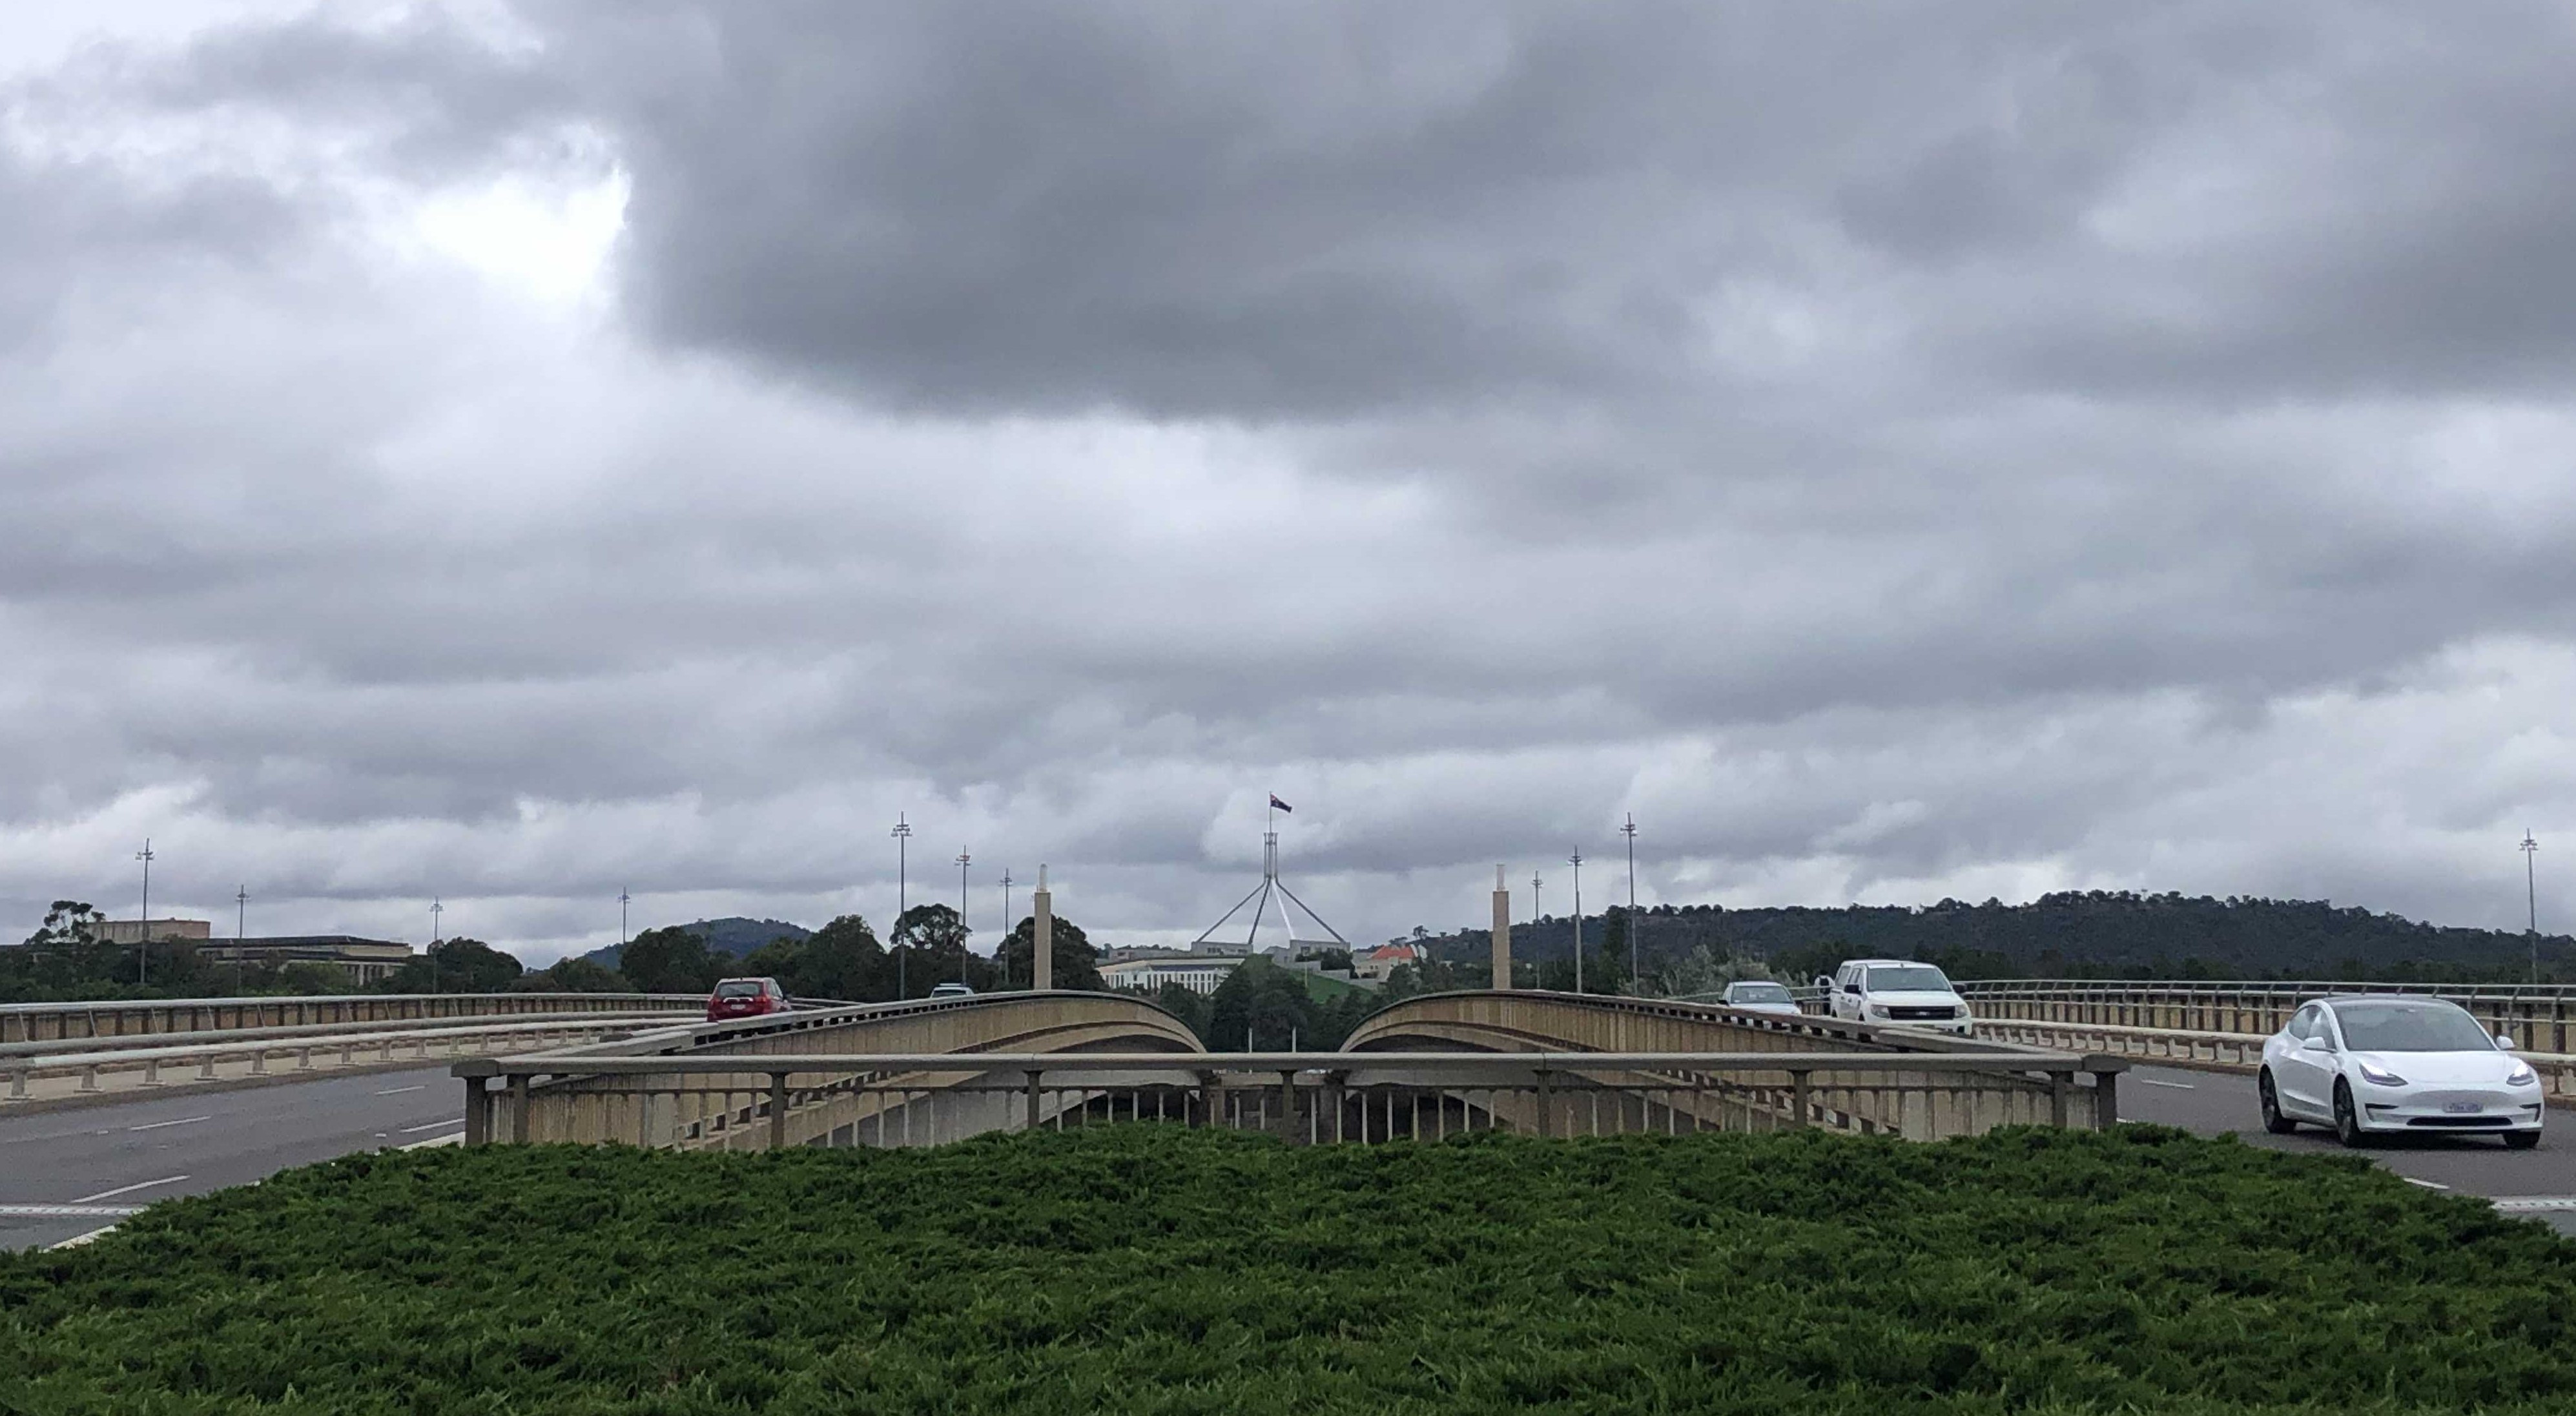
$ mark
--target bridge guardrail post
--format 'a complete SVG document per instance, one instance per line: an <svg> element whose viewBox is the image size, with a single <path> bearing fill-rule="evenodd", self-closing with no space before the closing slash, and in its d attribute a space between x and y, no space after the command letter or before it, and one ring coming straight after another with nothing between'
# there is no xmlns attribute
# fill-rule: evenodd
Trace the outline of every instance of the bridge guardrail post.
<svg viewBox="0 0 2576 1416"><path fill-rule="evenodd" d="M2073 1086L2073 1074L2066 1071L2053 1071L2048 1074L2050 1097L2050 1123L2053 1128L2063 1130L2068 1128L2070 1120L2070 1096Z"/></svg>
<svg viewBox="0 0 2576 1416"><path fill-rule="evenodd" d="M1280 1085L1281 1105L1279 1125L1279 1133L1282 1139L1292 1144L1298 1143L1299 1137L1295 1126L1298 1092L1295 1069L1283 1069L1280 1073Z"/></svg>
<svg viewBox="0 0 2576 1416"><path fill-rule="evenodd" d="M467 1072L463 1077L465 1134L463 1144L470 1146L488 1145L491 1140L491 1119L486 1080L495 1070L488 1066Z"/></svg>
<svg viewBox="0 0 2576 1416"><path fill-rule="evenodd" d="M1807 1069L1792 1069L1792 1121L1796 1128L1803 1129L1811 1125L1810 1074Z"/></svg>
<svg viewBox="0 0 2576 1416"><path fill-rule="evenodd" d="M768 1147L774 1150L786 1148L788 1133L788 1072L774 1071L769 1074L769 1110Z"/></svg>
<svg viewBox="0 0 2576 1416"><path fill-rule="evenodd" d="M530 1100L530 1076L525 1073L514 1073L507 1077L507 1088L510 1099L512 1143L527 1145L531 1141L532 1123Z"/></svg>
<svg viewBox="0 0 2576 1416"><path fill-rule="evenodd" d="M1031 1068L1025 1072L1026 1082L1025 1130L1033 1132L1040 1128L1042 1111L1042 1081L1044 1072Z"/></svg>
<svg viewBox="0 0 2576 1416"><path fill-rule="evenodd" d="M1542 1137L1552 1137L1555 1133L1553 1109L1552 1071L1545 1067L1535 1069L1536 1086L1537 1134Z"/></svg>
<svg viewBox="0 0 2576 1416"><path fill-rule="evenodd" d="M2108 1131L2118 1125L2118 1075L2127 1069L2127 1060L2115 1056L2095 1055L2084 1058L2084 1068L2094 1079L2094 1107L2093 1130Z"/></svg>

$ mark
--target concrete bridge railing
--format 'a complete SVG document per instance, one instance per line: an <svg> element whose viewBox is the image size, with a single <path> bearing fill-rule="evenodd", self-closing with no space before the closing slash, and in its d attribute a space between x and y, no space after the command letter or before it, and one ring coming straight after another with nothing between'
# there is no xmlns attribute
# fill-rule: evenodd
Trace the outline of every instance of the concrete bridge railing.
<svg viewBox="0 0 2576 1416"><path fill-rule="evenodd" d="M1992 980L1959 982L1956 986L1978 1019L2111 1025L2195 1033L2267 1036L2277 1032L2302 1003L2330 995L2403 994L2441 998L2458 1004L2486 1025L2488 1032L2510 1035L2524 1050L2561 1055L2570 1052L2570 1024L2576 1022L2576 987L2561 985L2464 985L2306 981L2171 982L2167 981Z"/></svg>
<svg viewBox="0 0 2576 1416"><path fill-rule="evenodd" d="M537 1015L656 1012L703 1014L703 994L673 995L524 992L495 994L349 995L0 1004L0 1045L357 1023L461 1021Z"/></svg>
<svg viewBox="0 0 2576 1416"><path fill-rule="evenodd" d="M1637 1053L1775 1055L1779 1062L1750 1095L1714 1094L1721 1108L1780 1110L1793 1092L1833 1098L1825 1106L1842 1128L1925 1139L1974 1134L2011 1124L2106 1124L2116 1116L2117 1076L2128 1065L2117 1058L1969 1039L1901 1027L1742 1011L1709 1004L1520 990L1426 995L1399 1002L1366 1019L1344 1045L1355 1053L1382 1054L1456 1048L1512 1053L1614 1054ZM1668 1084L1669 1079L1569 1061L1593 1087L1625 1091ZM1869 1065L1812 1062L1811 1057L1873 1057Z"/></svg>
<svg viewBox="0 0 2576 1416"><path fill-rule="evenodd" d="M453 1072L465 1081L467 1143L568 1141L687 1148L808 1144L886 1126L889 1115L923 1107L951 1137L998 1124L992 1115L965 1116L931 1098L970 1087L994 1069L983 1054L1059 1055L1108 1050L1155 1055L1200 1052L1200 1044L1185 1023L1138 997L1086 991L1048 991L860 1006L661 1031L621 1043L459 1062ZM769 1121L756 1131L725 1122L748 1105Z"/></svg>
<svg viewBox="0 0 2576 1416"><path fill-rule="evenodd" d="M767 1054L745 1057L586 1058L616 1106L564 1136L539 1084L529 1113L515 1108L521 1059L459 1063L460 1075L510 1078L504 1092L477 1092L487 1117L478 1129L469 1110L469 1144L502 1138L497 1119L532 1116L529 1137L738 1150L810 1145L890 1147L932 1144L985 1132L1123 1121L1260 1131L1303 1144L1425 1139L1496 1129L1559 1137L1815 1128L1926 1139L2011 1123L2088 1127L2109 1125L2117 1092L2081 1082L2117 1074L2117 1063L2021 1050L1976 1053L1247 1053L974 1053L975 1073L956 1071L959 1054ZM2032 1070L2055 1084L2027 1085Z"/></svg>

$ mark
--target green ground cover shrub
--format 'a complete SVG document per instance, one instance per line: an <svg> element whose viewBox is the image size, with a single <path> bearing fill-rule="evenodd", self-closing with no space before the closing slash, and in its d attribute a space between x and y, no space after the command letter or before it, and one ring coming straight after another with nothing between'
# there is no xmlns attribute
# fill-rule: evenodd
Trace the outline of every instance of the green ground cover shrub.
<svg viewBox="0 0 2576 1416"><path fill-rule="evenodd" d="M2110 1135L2021 1131L1930 1147L1807 1134L1292 1148L1257 1136L1130 1126L1000 1137L940 1149L697 1156L555 1147L378 1153L286 1173L258 1186L159 1206L85 1250L0 1256L0 1412L1453 1412L2562 1412L2576 1409L2576 1246L2470 1201L2426 1193L2352 1159L2291 1156L2139 1126Z"/></svg>

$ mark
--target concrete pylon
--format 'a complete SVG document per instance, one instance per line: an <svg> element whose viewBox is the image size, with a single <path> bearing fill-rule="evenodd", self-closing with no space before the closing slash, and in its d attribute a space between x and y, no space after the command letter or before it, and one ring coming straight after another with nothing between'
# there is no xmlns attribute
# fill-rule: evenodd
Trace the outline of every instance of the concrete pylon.
<svg viewBox="0 0 2576 1416"><path fill-rule="evenodd" d="M1050 990L1053 985L1053 976L1051 941L1052 927L1051 893L1047 885L1046 866L1041 863L1039 882L1033 898L1032 987L1038 991Z"/></svg>
<svg viewBox="0 0 2576 1416"><path fill-rule="evenodd" d="M1504 879L1504 866L1497 865L1497 886L1493 893L1491 943L1492 989L1507 990L1512 987L1512 966L1510 936L1510 894Z"/></svg>

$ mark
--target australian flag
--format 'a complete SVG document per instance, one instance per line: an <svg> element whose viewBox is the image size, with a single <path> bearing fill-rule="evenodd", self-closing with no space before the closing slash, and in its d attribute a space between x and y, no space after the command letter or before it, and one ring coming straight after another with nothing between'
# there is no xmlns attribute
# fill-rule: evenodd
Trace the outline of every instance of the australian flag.
<svg viewBox="0 0 2576 1416"><path fill-rule="evenodd" d="M1269 796L1269 804L1272 809L1285 812L1290 812L1294 809L1283 801L1274 793Z"/></svg>

